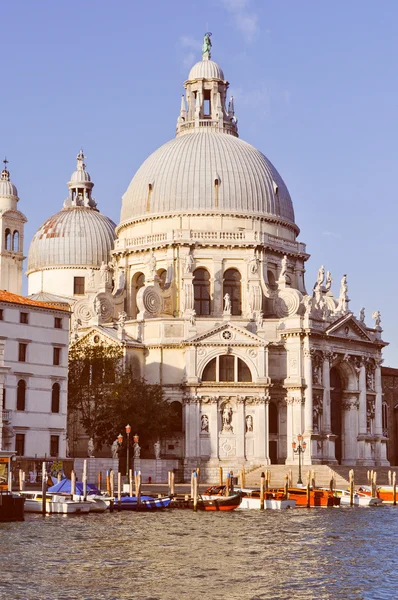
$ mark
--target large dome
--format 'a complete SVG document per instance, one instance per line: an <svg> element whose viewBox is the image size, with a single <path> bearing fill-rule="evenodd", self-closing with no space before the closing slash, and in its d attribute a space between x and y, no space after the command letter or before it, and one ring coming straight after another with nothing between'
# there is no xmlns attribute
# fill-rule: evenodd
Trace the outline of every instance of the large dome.
<svg viewBox="0 0 398 600"><path fill-rule="evenodd" d="M115 225L109 218L92 208L81 206L74 206L65 208L50 218L42 225L33 238L29 249L27 273L46 268L67 267L99 267L103 261L108 262L110 252L113 248L115 237Z"/></svg>
<svg viewBox="0 0 398 600"><path fill-rule="evenodd" d="M285 183L275 168L262 153L251 145L234 136L211 131L208 126L173 139L159 148L144 162L135 175L123 197L121 216L122 224L141 217L174 213L190 214L208 212L263 216L288 222L294 224L294 212L292 202Z"/></svg>

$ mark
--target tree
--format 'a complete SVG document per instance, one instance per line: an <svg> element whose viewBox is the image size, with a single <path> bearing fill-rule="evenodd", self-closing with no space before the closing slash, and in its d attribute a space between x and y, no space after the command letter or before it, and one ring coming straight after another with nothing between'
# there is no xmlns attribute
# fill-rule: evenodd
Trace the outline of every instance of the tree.
<svg viewBox="0 0 398 600"><path fill-rule="evenodd" d="M82 341L72 345L69 354L69 392L68 399L70 416L77 418L86 434L93 439L97 450L104 444L111 445L118 433L123 432L126 425L131 424L133 434L138 434L141 439L151 440L163 437L172 429L174 414L168 402L164 397L162 387L156 384L148 384L144 379L135 377L130 367L125 365L122 348L117 345L94 344Z"/></svg>

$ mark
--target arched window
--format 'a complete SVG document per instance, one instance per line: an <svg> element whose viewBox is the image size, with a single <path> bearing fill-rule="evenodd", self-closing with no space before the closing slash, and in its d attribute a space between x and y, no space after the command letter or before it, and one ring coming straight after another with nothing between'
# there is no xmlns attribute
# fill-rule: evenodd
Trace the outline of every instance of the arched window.
<svg viewBox="0 0 398 600"><path fill-rule="evenodd" d="M157 273L159 280L158 282L161 289L164 289L167 277L167 272L165 269L161 269L157 271Z"/></svg>
<svg viewBox="0 0 398 600"><path fill-rule="evenodd" d="M277 286L274 273L272 271L268 270L267 270L267 275L269 287L273 290L277 290Z"/></svg>
<svg viewBox="0 0 398 600"><path fill-rule="evenodd" d="M272 402L270 402L269 407L269 433L272 434L277 434L278 432L278 412L276 404Z"/></svg>
<svg viewBox="0 0 398 600"><path fill-rule="evenodd" d="M241 276L238 270L232 268L225 271L224 276L223 292L223 296L228 293L230 297L231 303L231 315L241 315Z"/></svg>
<svg viewBox="0 0 398 600"><path fill-rule="evenodd" d="M60 411L60 384L58 383L54 383L52 387L51 411L53 413L59 413Z"/></svg>
<svg viewBox="0 0 398 600"><path fill-rule="evenodd" d="M183 431L182 405L179 401L175 401L171 403L170 407L172 415L172 430L175 432L179 432Z"/></svg>
<svg viewBox="0 0 398 600"><path fill-rule="evenodd" d="M23 411L25 410L26 400L26 382L23 380L19 380L17 386L17 403L16 407L18 411Z"/></svg>
<svg viewBox="0 0 398 600"><path fill-rule="evenodd" d="M20 251L19 250L19 233L18 231L14 231L13 235L12 246L12 250L16 252Z"/></svg>
<svg viewBox="0 0 398 600"><path fill-rule="evenodd" d="M205 382L251 382L252 380L250 369L244 361L236 356L229 354L225 354L212 359L205 367L202 376L202 381Z"/></svg>
<svg viewBox="0 0 398 600"><path fill-rule="evenodd" d="M382 426L383 434L384 436L388 436L388 404L385 402L383 402L382 407Z"/></svg>
<svg viewBox="0 0 398 600"><path fill-rule="evenodd" d="M145 287L145 275L141 272L137 272L133 277L131 281L131 317L135 318L139 311L136 302L137 294L140 288Z"/></svg>
<svg viewBox="0 0 398 600"><path fill-rule="evenodd" d="M194 291L194 308L197 315L202 316L210 315L210 277L209 273L206 269L202 268L198 268L193 272L194 277L193 281Z"/></svg>
<svg viewBox="0 0 398 600"><path fill-rule="evenodd" d="M10 229L7 228L5 231L5 246L4 246L6 250L11 250L11 233Z"/></svg>

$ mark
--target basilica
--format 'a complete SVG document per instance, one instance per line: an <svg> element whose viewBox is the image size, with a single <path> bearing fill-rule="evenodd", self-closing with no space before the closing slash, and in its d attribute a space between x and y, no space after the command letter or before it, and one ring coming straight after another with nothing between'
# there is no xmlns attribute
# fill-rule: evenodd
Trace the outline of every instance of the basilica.
<svg viewBox="0 0 398 600"><path fill-rule="evenodd" d="M264 154L240 138L233 98L228 95L228 82L221 67L211 59L211 40L206 34L201 59L192 67L184 84L174 138L151 154L137 171L123 197L118 226L101 213L93 195L94 184L86 168L83 151L78 153L76 169L68 182L68 194L63 206L40 227L30 244L27 269L29 296L34 301L72 307L71 344L82 342L120 344L134 373L152 383L160 382L181 419L170 439L162 440L161 455L181 460L187 475L196 465L209 472L221 466L232 468L294 463L294 443L300 435L306 443L303 464L388 465L382 421L381 366L383 343L379 312L373 313L374 324L366 320L364 308L357 317L349 309L347 276L340 273L334 286L331 273L321 265L316 282L305 283L305 264L309 257L304 242L298 241L299 231L290 194L280 174Z"/></svg>

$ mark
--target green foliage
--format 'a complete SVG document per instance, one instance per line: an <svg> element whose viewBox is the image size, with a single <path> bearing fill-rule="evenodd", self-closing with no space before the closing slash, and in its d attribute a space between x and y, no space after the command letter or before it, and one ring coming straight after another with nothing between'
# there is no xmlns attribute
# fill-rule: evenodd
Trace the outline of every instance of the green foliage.
<svg viewBox="0 0 398 600"><path fill-rule="evenodd" d="M151 440L160 438L172 429L174 414L163 394L161 386L146 383L143 379L135 378L130 368L125 368L122 349L118 345L92 344L85 342L74 344L69 353L69 393L68 400L70 413L77 413L80 422L86 434L93 438L96 448L100 448L103 444L111 445L119 433L124 434L126 425L130 424L132 428L132 435L138 434L141 440Z"/></svg>

